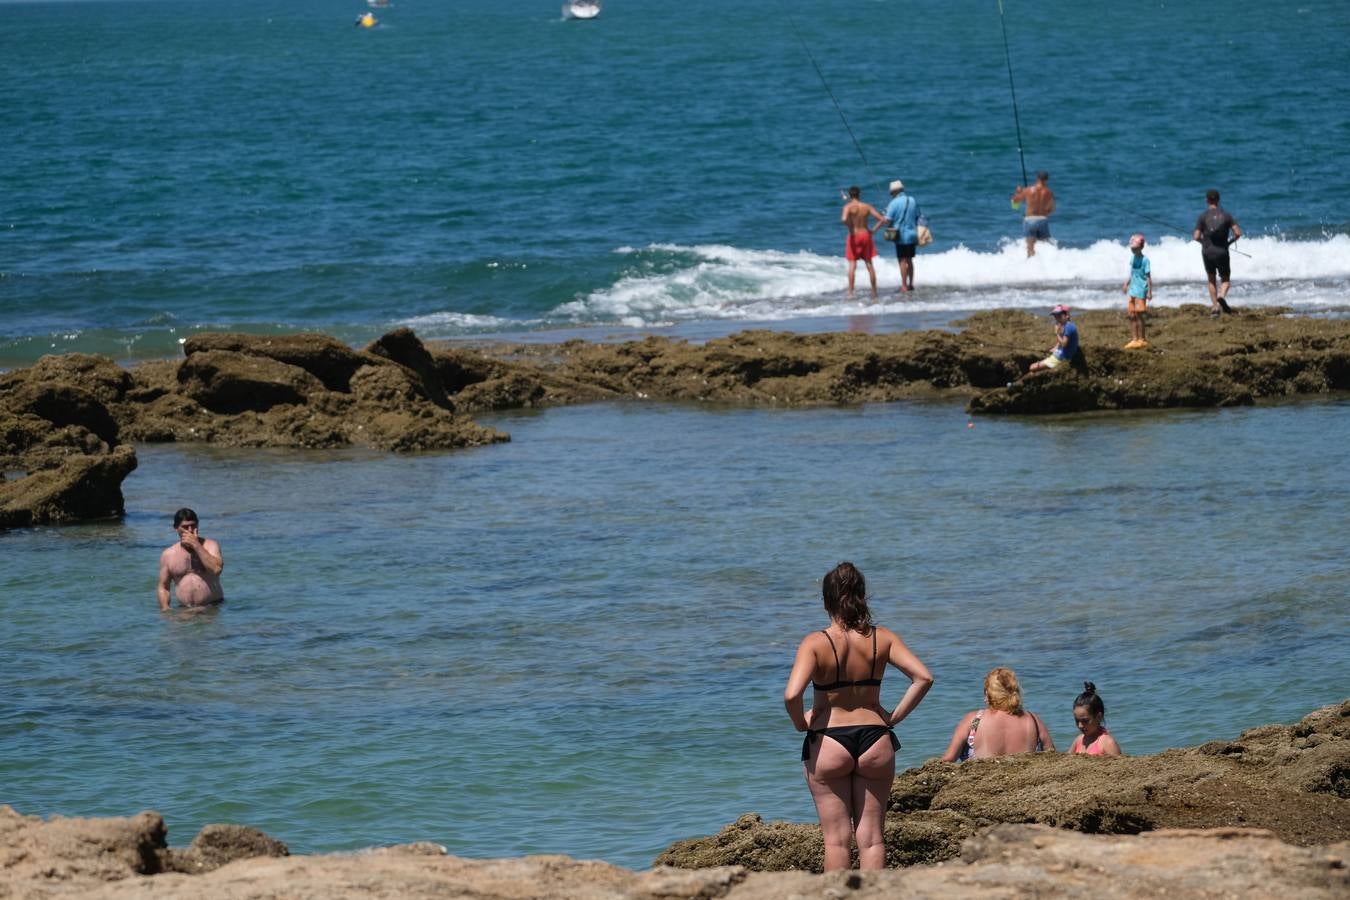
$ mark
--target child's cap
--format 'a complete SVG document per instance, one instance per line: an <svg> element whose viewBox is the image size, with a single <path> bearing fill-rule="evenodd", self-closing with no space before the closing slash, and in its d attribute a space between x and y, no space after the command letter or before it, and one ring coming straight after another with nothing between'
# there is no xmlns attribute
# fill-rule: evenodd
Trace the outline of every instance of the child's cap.
<svg viewBox="0 0 1350 900"><path fill-rule="evenodd" d="M1134 233L1129 240L1129 245L1131 249L1142 248L1145 244L1145 236L1141 233Z"/></svg>
<svg viewBox="0 0 1350 900"><path fill-rule="evenodd" d="M1070 308L1062 303L1052 308L1051 313L1052 316L1062 314L1066 315L1070 313Z"/></svg>

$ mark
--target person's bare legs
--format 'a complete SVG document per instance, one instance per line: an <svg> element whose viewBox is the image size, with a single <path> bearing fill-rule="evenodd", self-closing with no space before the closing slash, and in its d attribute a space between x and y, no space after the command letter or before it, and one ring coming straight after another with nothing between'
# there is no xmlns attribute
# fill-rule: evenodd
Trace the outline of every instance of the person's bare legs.
<svg viewBox="0 0 1350 900"><path fill-rule="evenodd" d="M855 288L856 260L849 260L848 265L848 295L850 298L854 296Z"/></svg>
<svg viewBox="0 0 1350 900"><path fill-rule="evenodd" d="M852 789L854 762L850 754L834 740L823 735L816 739L812 756L804 765L805 777L813 798L821 825L824 842L824 871L849 869L851 865L851 846L853 834L853 808Z"/></svg>
<svg viewBox="0 0 1350 900"><path fill-rule="evenodd" d="M854 815L854 826L861 870L885 868L884 818L895 771L895 755L889 737L883 737L864 752L857 762L852 779L852 807Z"/></svg>
<svg viewBox="0 0 1350 900"><path fill-rule="evenodd" d="M1036 238L1033 236L1026 236L1027 258L1035 256L1035 249Z"/></svg>
<svg viewBox="0 0 1350 900"><path fill-rule="evenodd" d="M901 273L901 291L912 291L914 278L914 261L911 259L901 259L899 264Z"/></svg>
<svg viewBox="0 0 1350 900"><path fill-rule="evenodd" d="M871 294L874 299L878 297L877 284L877 278L874 264L870 258L865 261L869 276L871 288Z"/></svg>
<svg viewBox="0 0 1350 900"><path fill-rule="evenodd" d="M1211 305L1211 311L1217 313L1219 309L1217 285L1217 272L1207 274L1207 284Z"/></svg>

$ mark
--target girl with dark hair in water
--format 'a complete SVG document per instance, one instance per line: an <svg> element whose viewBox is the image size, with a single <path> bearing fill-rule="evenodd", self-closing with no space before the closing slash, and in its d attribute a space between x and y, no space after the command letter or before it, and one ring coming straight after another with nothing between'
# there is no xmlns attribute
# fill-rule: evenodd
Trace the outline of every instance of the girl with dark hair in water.
<svg viewBox="0 0 1350 900"><path fill-rule="evenodd" d="M822 589L823 606L830 618L829 626L802 639L783 695L787 711L797 730L806 732L802 750L805 777L817 809L824 840L824 870L849 869L852 843L855 837L862 869L880 869L885 867L884 815L895 768L895 754L900 745L892 729L917 706L934 682L929 671L892 630L873 624L863 574L850 562L842 562L826 575ZM880 685L887 663L896 667L912 681L899 703L889 712L880 703ZM806 713L803 698L808 683L814 688L812 709Z"/></svg>
<svg viewBox="0 0 1350 900"><path fill-rule="evenodd" d="M1070 752L1075 754L1098 755L1122 755L1119 745L1102 724L1104 717L1104 704L1093 683L1084 681L1084 692L1075 698L1073 706L1073 714L1076 725L1081 733L1071 744Z"/></svg>

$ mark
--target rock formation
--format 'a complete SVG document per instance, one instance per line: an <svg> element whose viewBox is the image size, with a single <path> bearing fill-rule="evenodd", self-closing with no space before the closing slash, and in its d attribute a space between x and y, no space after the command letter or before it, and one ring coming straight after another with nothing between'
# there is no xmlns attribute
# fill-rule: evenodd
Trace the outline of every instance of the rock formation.
<svg viewBox="0 0 1350 900"><path fill-rule="evenodd" d="M1350 841L1350 702L1315 711L1293 726L1267 726L1244 732L1236 741L1218 742L1141 757L1090 757L1065 754L1028 754L956 764L935 760L900 774L893 783L886 819L887 860L894 866L937 863L957 857L963 843L986 827L1001 823L1033 823L1090 834L1135 834L1163 829L1260 828L1291 844L1310 846ZM821 870L823 852L819 826L765 821L750 812L712 836L677 842L658 857L657 864L694 868L734 865L757 871Z"/></svg>
<svg viewBox="0 0 1350 900"><path fill-rule="evenodd" d="M288 857L284 846L257 832L198 867L193 850L177 851L164 847L165 822L149 812L125 820L36 819L0 806L0 897L177 898L184 900L238 900L279 897L361 900L368 898L495 900L770 900L802 898L878 900L900 896L954 900L1008 900L1027 896L1103 898L1110 900L1175 896L1205 900L1251 897L1294 896L1308 900L1336 900L1350 891L1350 844L1319 848L1294 847L1255 829L1171 830L1136 836L1088 836L1036 825L999 825L966 841L959 862L867 873L752 872L738 865L688 871L661 866L645 872L560 856L534 856L517 859L475 860L452 857L439 845L422 843L328 856ZM208 826L192 844L196 847L207 833L234 826Z"/></svg>
<svg viewBox="0 0 1350 900"><path fill-rule="evenodd" d="M886 837L893 870L820 874L820 836L816 826L765 823L748 814L715 837L675 844L646 873L554 855L502 860L469 860L448 856L444 847L425 842L353 853L291 857L285 844L244 825L207 825L184 850L169 847L164 819L153 811L122 819L39 819L0 805L0 897L207 898L315 897L508 898L764 900L853 897L1012 898L1034 896L1117 898L1346 897L1350 889L1350 700L1312 713L1295 726L1268 726L1244 732L1238 739L1146 757L1105 758L1034 754L953 765L936 761L898 776L891 792Z"/></svg>
<svg viewBox="0 0 1350 900"><path fill-rule="evenodd" d="M362 352L322 335L258 336L222 334L201 334L186 341L184 360L149 363L126 372L105 357L76 354L45 357L32 367L0 375L0 529L121 516L123 511L122 482L137 464L130 442L189 441L239 446L328 447L355 445L397 451L441 450L507 440L506 436L458 414L445 390L434 358L411 332L403 329L384 336Z"/></svg>
<svg viewBox="0 0 1350 900"><path fill-rule="evenodd" d="M1151 313L1152 347L1139 352L1115 349L1127 332L1119 312L1088 312L1077 317L1083 337L1084 363L1072 369L1027 376L1027 364L1044 355L1054 336L1047 320L1021 311L986 312L957 323L958 331L803 334L747 331L699 344L654 337L622 343L568 342L558 345L425 346L409 329L397 329L358 351L324 335L199 334L184 342L185 359L147 363L126 371L107 358L78 354L44 358L29 368L0 375L0 528L120 515L120 482L136 465L130 442L200 442L249 447L329 448L354 445L399 452L444 450L510 439L469 419L476 412L616 399L779 406L880 402L922 397L961 398L972 413L1033 414L1102 410L1251 404L1257 400L1350 389L1350 321L1287 316L1281 310L1255 310L1214 322L1199 305Z"/></svg>

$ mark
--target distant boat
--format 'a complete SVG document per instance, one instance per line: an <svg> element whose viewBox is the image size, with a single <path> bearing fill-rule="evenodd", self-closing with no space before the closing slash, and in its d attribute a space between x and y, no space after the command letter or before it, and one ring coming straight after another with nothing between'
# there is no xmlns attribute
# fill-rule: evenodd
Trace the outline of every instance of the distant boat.
<svg viewBox="0 0 1350 900"><path fill-rule="evenodd" d="M368 5L372 8L386 8L390 6L390 0L367 0Z"/></svg>
<svg viewBox="0 0 1350 900"><path fill-rule="evenodd" d="M593 19L599 16L601 9L601 0L570 0L562 6L563 17L573 19Z"/></svg>

